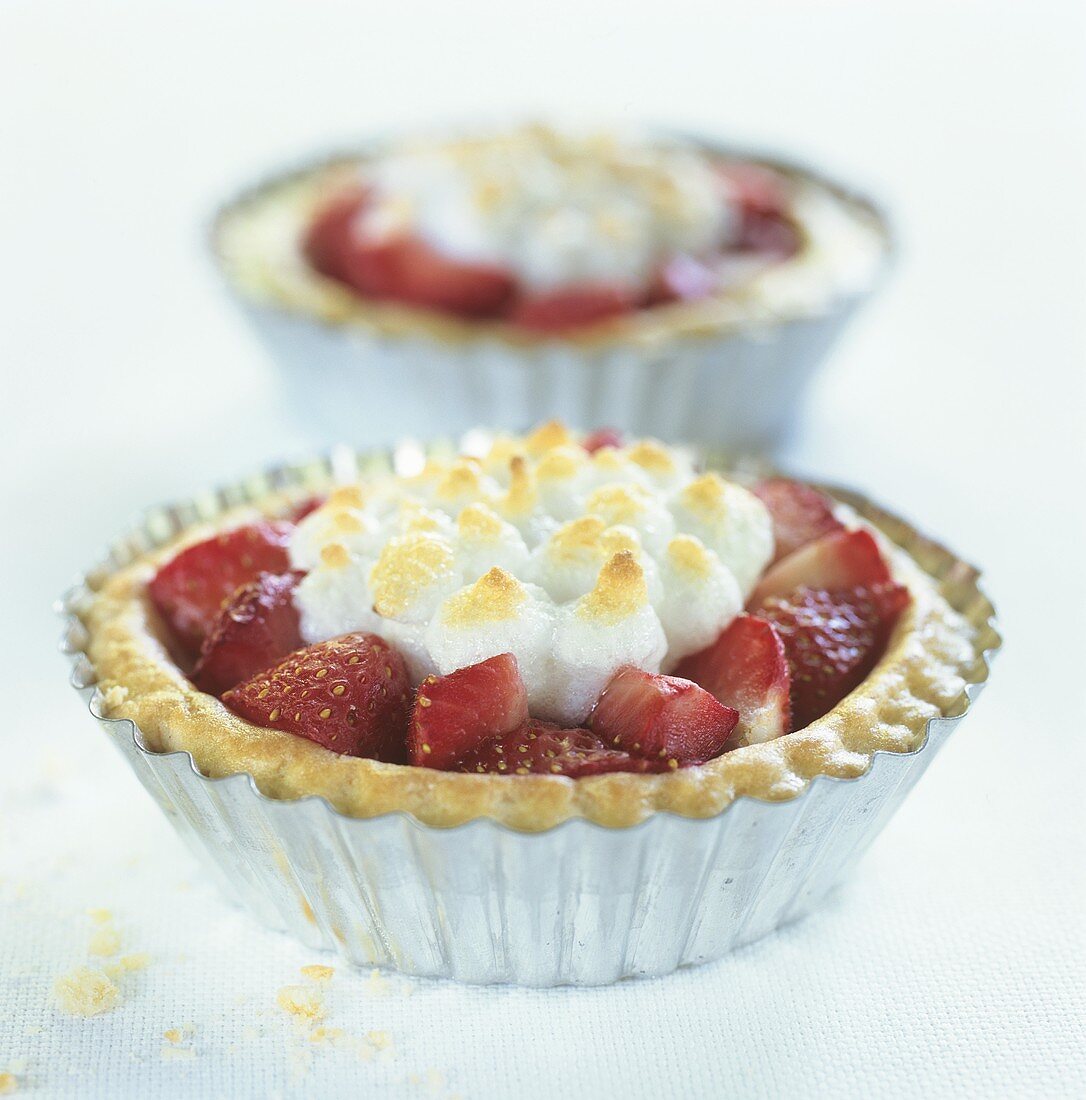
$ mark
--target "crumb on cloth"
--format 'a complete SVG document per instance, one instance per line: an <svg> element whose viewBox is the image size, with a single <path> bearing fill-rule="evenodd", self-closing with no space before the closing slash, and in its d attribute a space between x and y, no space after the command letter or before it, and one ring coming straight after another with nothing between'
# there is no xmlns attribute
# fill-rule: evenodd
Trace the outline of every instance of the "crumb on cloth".
<svg viewBox="0 0 1086 1100"><path fill-rule="evenodd" d="M54 996L61 1010L75 1016L91 1017L109 1011L117 1006L121 1000L120 990L105 973L85 967L78 968L58 978L54 985Z"/></svg>

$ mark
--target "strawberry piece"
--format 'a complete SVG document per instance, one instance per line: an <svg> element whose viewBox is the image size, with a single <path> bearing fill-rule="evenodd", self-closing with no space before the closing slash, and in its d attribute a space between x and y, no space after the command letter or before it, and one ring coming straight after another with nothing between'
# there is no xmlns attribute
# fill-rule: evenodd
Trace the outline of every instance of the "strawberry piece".
<svg viewBox="0 0 1086 1100"><path fill-rule="evenodd" d="M801 587L835 590L879 584L890 580L890 571L872 534L865 529L843 530L829 533L803 546L769 568L751 595L748 606L755 610L768 598L784 595Z"/></svg>
<svg viewBox="0 0 1086 1100"><path fill-rule="evenodd" d="M402 655L377 635L360 632L347 634L295 651L271 668L248 679L222 696L223 703L239 716L255 724L297 734L337 753L398 763L406 761L405 736L411 704L411 685Z"/></svg>
<svg viewBox="0 0 1086 1100"><path fill-rule="evenodd" d="M332 199L316 214L303 239L302 250L310 264L321 274L341 281L347 279L347 259L353 244L352 227L363 207L366 199L365 191L359 188L351 188Z"/></svg>
<svg viewBox="0 0 1086 1100"><path fill-rule="evenodd" d="M596 735L585 729L565 729L553 724L532 719L506 734L488 739L464 757L457 767L462 772L508 775L542 774L559 775L573 779L613 772L656 772L669 770L668 761L644 759L609 747Z"/></svg>
<svg viewBox="0 0 1086 1100"><path fill-rule="evenodd" d="M303 573L261 574L257 579L239 587L224 605L215 624L205 639L191 679L202 691L218 695L274 664L281 658L304 645L300 632L299 614L293 603L293 593Z"/></svg>
<svg viewBox="0 0 1086 1100"><path fill-rule="evenodd" d="M799 234L789 215L790 205L785 183L777 173L758 165L734 163L722 168L721 173L726 181L731 200L739 208L740 218L737 246L742 249L786 257L796 253L800 242Z"/></svg>
<svg viewBox="0 0 1086 1100"><path fill-rule="evenodd" d="M372 242L356 241L346 258L345 279L358 291L370 297L391 299L414 305L471 317L495 316L503 311L512 296L515 284L511 273L495 266L467 263L444 256L419 239L407 236Z"/></svg>
<svg viewBox="0 0 1086 1100"><path fill-rule="evenodd" d="M223 604L239 587L253 580L262 572L281 574L290 570L287 548L293 525L283 521L265 521L232 530L189 547L161 567L149 584L149 592L152 602L177 636L195 654L215 622Z"/></svg>
<svg viewBox="0 0 1086 1100"><path fill-rule="evenodd" d="M296 524L323 505L326 499L324 496L314 495L303 500L292 509L289 515L290 521Z"/></svg>
<svg viewBox="0 0 1086 1100"><path fill-rule="evenodd" d="M910 598L906 588L891 582L833 592L805 587L782 597L769 598L757 614L773 624L782 639L791 672L793 724L799 730L823 715L865 679L883 652L895 622Z"/></svg>
<svg viewBox="0 0 1086 1100"><path fill-rule="evenodd" d="M689 680L649 673L628 665L616 673L604 689L589 718L588 727L605 742L633 755L665 761L672 767L703 763L721 754L728 744L739 718L738 711L722 704L707 691Z"/></svg>
<svg viewBox="0 0 1086 1100"><path fill-rule="evenodd" d="M487 739L505 735L528 720L527 694L515 656L505 653L440 677L428 676L419 687L408 737L409 761L416 765L448 770Z"/></svg>
<svg viewBox="0 0 1086 1100"><path fill-rule="evenodd" d="M726 184L730 199L743 213L781 217L787 214L789 205L786 191L781 177L770 169L753 163L732 162L722 166L719 171Z"/></svg>
<svg viewBox="0 0 1086 1100"><path fill-rule="evenodd" d="M582 441L581 445L586 452L593 454L604 447L619 448L624 445L624 439L622 433L616 429L603 427L597 429L586 436Z"/></svg>
<svg viewBox="0 0 1086 1100"><path fill-rule="evenodd" d="M511 322L524 328L544 332L557 332L601 321L633 312L638 305L630 293L621 287L602 284L585 284L579 286L562 288L546 293L525 297L516 304L510 317Z"/></svg>
<svg viewBox="0 0 1086 1100"><path fill-rule="evenodd" d="M770 622L742 613L725 630L711 646L683 659L674 671L676 675L697 683L722 703L738 712L734 741L750 744L772 740L788 732L790 727L790 675L783 641Z"/></svg>
<svg viewBox="0 0 1086 1100"><path fill-rule="evenodd" d="M774 478L761 481L753 487L753 491L765 504L771 515L775 539L775 562L810 542L830 532L843 529L843 525L833 513L831 501L823 494L807 485L784 478Z"/></svg>

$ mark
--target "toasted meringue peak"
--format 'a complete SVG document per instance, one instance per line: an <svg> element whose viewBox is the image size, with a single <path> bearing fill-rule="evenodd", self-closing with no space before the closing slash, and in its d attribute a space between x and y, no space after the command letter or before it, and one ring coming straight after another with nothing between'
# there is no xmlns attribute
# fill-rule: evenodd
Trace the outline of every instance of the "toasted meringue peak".
<svg viewBox="0 0 1086 1100"><path fill-rule="evenodd" d="M424 503L413 497L407 497L402 500L399 509L399 522L400 530L404 533L440 533L443 529L443 519L425 507Z"/></svg>
<svg viewBox="0 0 1086 1100"><path fill-rule="evenodd" d="M394 618L406 612L421 593L436 583L453 575L454 557L452 549L446 541L433 535L418 531L390 539L383 549L370 574L370 581L374 610L381 616Z"/></svg>
<svg viewBox="0 0 1086 1100"><path fill-rule="evenodd" d="M446 626L468 627L486 623L498 622L515 618L518 609L527 599L526 590L518 580L500 568L494 567L473 584L461 589L444 602L442 609L442 621Z"/></svg>
<svg viewBox="0 0 1086 1100"><path fill-rule="evenodd" d="M460 513L457 520L458 531L461 538L479 542L497 541L502 535L504 530L501 518L489 507L481 502L466 506Z"/></svg>
<svg viewBox="0 0 1086 1100"><path fill-rule="evenodd" d="M567 481L573 479L586 467L588 460L584 450L575 445L558 445L545 452L540 458L535 470L538 481Z"/></svg>
<svg viewBox="0 0 1086 1100"><path fill-rule="evenodd" d="M552 420L541 425L526 437L525 446L529 454L533 456L539 456L551 449L574 442L572 435L562 423L556 420Z"/></svg>
<svg viewBox="0 0 1086 1100"><path fill-rule="evenodd" d="M435 498L440 501L453 501L480 494L482 486L482 482L478 465L473 459L463 459L447 469L435 488Z"/></svg>
<svg viewBox="0 0 1086 1100"><path fill-rule="evenodd" d="M337 532L344 534L355 534L362 533L365 529L365 525L359 513L355 511L339 510L330 514L331 526Z"/></svg>
<svg viewBox="0 0 1086 1100"><path fill-rule="evenodd" d="M534 476L529 467L527 459L521 455L515 455L510 461L510 481L508 491L499 502L501 512L508 516L525 516L531 514L538 502L538 495Z"/></svg>
<svg viewBox="0 0 1086 1100"><path fill-rule="evenodd" d="M612 556L602 568L594 588L579 601L577 609L579 617L602 622L618 622L630 616L648 603L648 594L644 571L631 550L623 550Z"/></svg>
<svg viewBox="0 0 1086 1100"><path fill-rule="evenodd" d="M360 509L365 505L365 498L362 487L358 485L343 485L333 490L329 495L323 506L327 508Z"/></svg>
<svg viewBox="0 0 1086 1100"><path fill-rule="evenodd" d="M551 559L557 562L583 557L587 554L596 555L606 524L601 518L595 515L587 515L561 525L553 534L547 543L546 552Z"/></svg>
<svg viewBox="0 0 1086 1100"><path fill-rule="evenodd" d="M628 468L626 459L622 452L616 448L609 446L604 446L595 451L591 457L591 463L598 476L620 475L626 472Z"/></svg>
<svg viewBox="0 0 1086 1100"><path fill-rule="evenodd" d="M501 469L508 470L510 462L515 456L524 455L526 450L523 440L517 437L507 436L496 436L493 441L485 457L485 465L490 469Z"/></svg>
<svg viewBox="0 0 1086 1100"><path fill-rule="evenodd" d="M351 555L345 546L340 543L330 543L321 548L320 555L321 565L332 569L343 569L351 564Z"/></svg>
<svg viewBox="0 0 1086 1100"><path fill-rule="evenodd" d="M715 521L724 517L726 510L726 498L727 484L717 472L710 471L697 478L684 487L679 497L691 514L705 521Z"/></svg>
<svg viewBox="0 0 1086 1100"><path fill-rule="evenodd" d="M586 500L586 511L599 516L606 520L608 524L634 524L645 511L649 495L647 490L636 484L607 484L593 491Z"/></svg>
<svg viewBox="0 0 1086 1100"><path fill-rule="evenodd" d="M676 573L693 579L705 578L711 574L713 563L713 556L699 538L685 534L679 534L672 538L667 547L667 558L670 565L675 569Z"/></svg>
<svg viewBox="0 0 1086 1100"><path fill-rule="evenodd" d="M677 472L678 466L666 447L652 440L642 440L629 447L626 452L627 459L648 472L659 477L667 477Z"/></svg>

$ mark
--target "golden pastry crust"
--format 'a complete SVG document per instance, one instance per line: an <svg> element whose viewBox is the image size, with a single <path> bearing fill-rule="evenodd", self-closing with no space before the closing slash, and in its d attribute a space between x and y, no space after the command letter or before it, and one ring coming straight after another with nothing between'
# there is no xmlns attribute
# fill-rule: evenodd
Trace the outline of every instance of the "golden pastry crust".
<svg viewBox="0 0 1086 1100"><path fill-rule="evenodd" d="M372 152L309 164L250 189L221 209L212 231L211 247L232 286L249 300L328 325L355 327L390 339L424 337L453 347L484 340L525 348L547 343L555 339L506 322L473 320L385 301L367 301L342 285L313 271L298 245L317 208L357 180L357 168ZM562 334L562 342L584 348L657 347L666 339L697 339L819 315L842 299L867 291L881 272L891 248L888 226L873 205L812 172L783 162L758 160L784 177L792 191L793 213L803 241L797 254L716 295L702 300L661 305ZM736 160L728 151L704 146L709 155Z"/></svg>
<svg viewBox="0 0 1086 1100"><path fill-rule="evenodd" d="M485 816L518 830L540 831L578 815L608 827L632 826L658 810L695 818L715 815L741 796L777 801L797 797L818 774L850 779L867 771L874 751L912 752L923 744L929 719L960 714L968 704L965 686L986 676L985 652L999 643L988 621L991 609L975 587L976 574L899 520L846 493L834 493L837 499L856 508L883 540L897 578L909 587L913 598L896 627L885 654L864 683L824 717L803 730L774 741L737 749L705 765L658 775L610 774L577 780L541 775L514 777L452 773L339 756L303 738L250 724L192 685L168 653L163 625L147 598L147 584L158 566L184 546L223 528L283 510L283 496L266 496L261 508L234 509L91 583L93 595L79 613L88 635L85 650L98 679L97 711L102 717L132 719L152 752L188 751L199 771L212 778L247 772L264 795L281 800L319 794L344 815L363 818L403 810L428 826L447 827Z"/></svg>

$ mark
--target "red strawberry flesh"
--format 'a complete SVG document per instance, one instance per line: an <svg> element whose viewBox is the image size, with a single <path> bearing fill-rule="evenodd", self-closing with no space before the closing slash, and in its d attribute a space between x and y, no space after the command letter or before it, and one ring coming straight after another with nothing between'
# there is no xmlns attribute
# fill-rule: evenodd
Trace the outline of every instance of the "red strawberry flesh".
<svg viewBox="0 0 1086 1100"><path fill-rule="evenodd" d="M619 670L604 689L589 719L589 727L606 744L641 757L662 760L674 767L702 763L715 757L725 750L738 721L738 711L722 704L707 691L687 679L653 674L631 666Z"/></svg>
<svg viewBox="0 0 1086 1100"><path fill-rule="evenodd" d="M302 245L303 251L310 264L323 275L338 280L344 280L347 276L347 259L353 244L353 226L366 201L366 194L361 188L351 188L335 197L320 209L307 230Z"/></svg>
<svg viewBox="0 0 1086 1100"><path fill-rule="evenodd" d="M186 548L159 569L149 585L149 593L153 603L179 640L193 653L198 653L204 639L215 624L224 602L232 596L237 588L255 579L263 572L282 574L290 570L287 548L293 525L283 521L265 521L237 528Z"/></svg>
<svg viewBox="0 0 1086 1100"><path fill-rule="evenodd" d="M843 529L843 525L833 513L831 500L810 486L784 478L762 480L752 490L765 504L771 515L775 539L775 555L773 561L779 561L801 547L829 533Z"/></svg>
<svg viewBox="0 0 1086 1100"><path fill-rule="evenodd" d="M283 657L304 645L300 632L299 615L293 603L293 593L303 573L276 574L264 573L255 580L239 587L223 607L215 624L204 641L199 660L192 674L192 681L203 691L218 695L275 664Z"/></svg>
<svg viewBox="0 0 1086 1100"><path fill-rule="evenodd" d="M583 438L581 446L592 455L604 447L619 448L624 445L624 439L622 433L616 429L604 427L595 430Z"/></svg>
<svg viewBox="0 0 1086 1100"><path fill-rule="evenodd" d="M406 236L377 241L357 241L346 258L346 279L360 292L369 296L400 301L410 304L471 317L487 317L502 313L514 292L514 280L510 273L498 267L462 262L441 254L420 239Z"/></svg>
<svg viewBox="0 0 1086 1100"><path fill-rule="evenodd" d="M736 739L747 744L768 741L787 733L790 727L790 678L783 642L771 624L753 616L741 613L711 646L683 659L674 671L676 675L697 683L722 703L738 712L738 722L735 732Z"/></svg>
<svg viewBox="0 0 1086 1100"><path fill-rule="evenodd" d="M595 734L585 728L565 729L553 724L532 719L506 734L488 739L463 757L457 770L470 773L508 775L544 774L564 776L573 779L614 772L657 772L670 770L668 761L645 759L608 746Z"/></svg>
<svg viewBox="0 0 1086 1100"><path fill-rule="evenodd" d="M791 673L793 721L795 729L803 728L832 709L868 675L884 651L895 622L909 600L908 590L891 582L833 592L805 587L782 597L770 598L757 613L773 625L782 638Z"/></svg>
<svg viewBox="0 0 1086 1100"><path fill-rule="evenodd" d="M360 632L347 634L296 651L273 666L223 694L222 700L233 712L255 724L297 734L338 753L398 763L405 762L405 735L410 712L411 688L406 666L400 653L376 635Z"/></svg>
<svg viewBox="0 0 1086 1100"><path fill-rule="evenodd" d="M441 677L427 677L419 687L408 737L408 752L411 764L447 770L455 766L484 741L507 734L528 721L527 695L514 655L505 653Z"/></svg>
<svg viewBox="0 0 1086 1100"><path fill-rule="evenodd" d="M890 580L890 571L872 534L864 529L832 531L796 550L768 569L755 589L748 604L749 608L756 609L766 600L772 597L785 595L801 587L835 590L879 584Z"/></svg>
<svg viewBox="0 0 1086 1100"><path fill-rule="evenodd" d="M515 325L541 332L558 332L602 321L633 312L637 307L637 301L622 287L599 284L566 287L532 297L524 297L514 306L510 319Z"/></svg>

